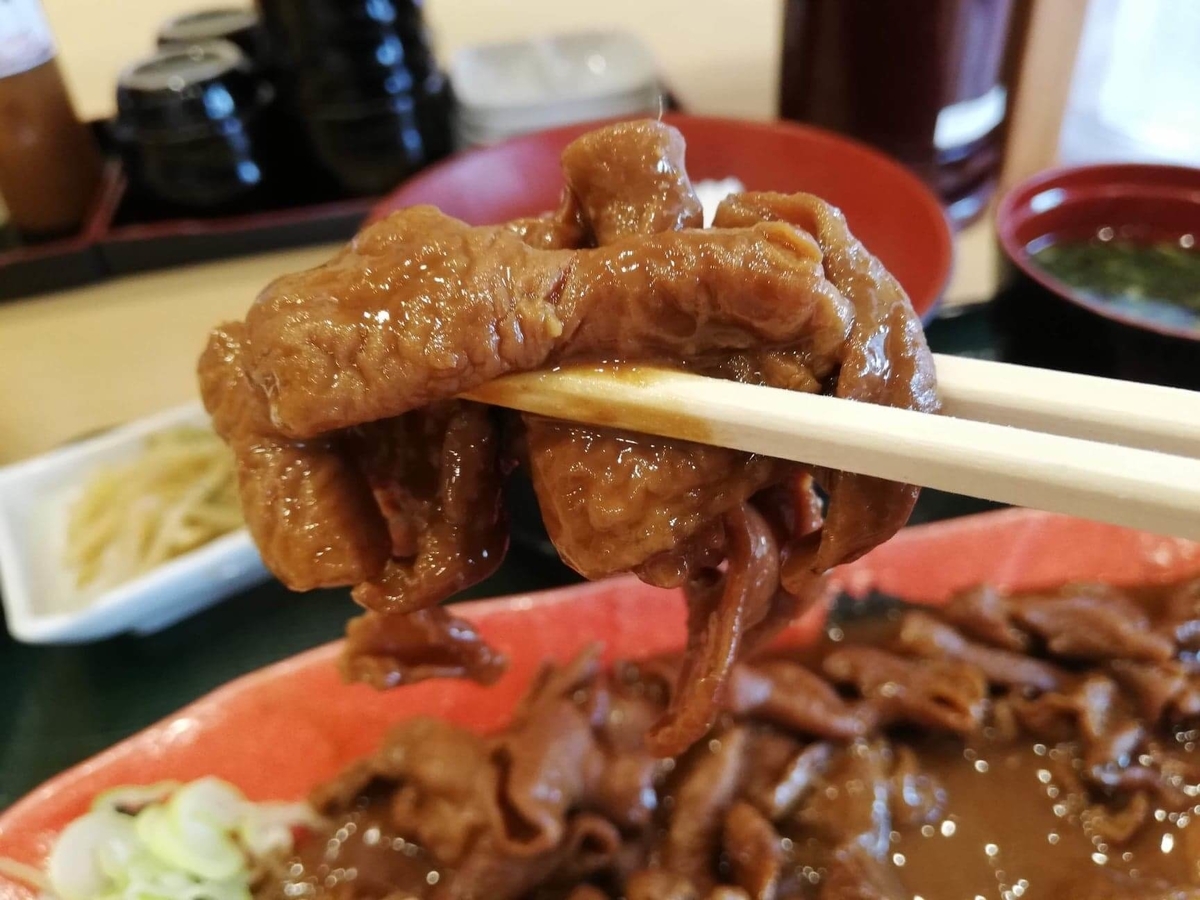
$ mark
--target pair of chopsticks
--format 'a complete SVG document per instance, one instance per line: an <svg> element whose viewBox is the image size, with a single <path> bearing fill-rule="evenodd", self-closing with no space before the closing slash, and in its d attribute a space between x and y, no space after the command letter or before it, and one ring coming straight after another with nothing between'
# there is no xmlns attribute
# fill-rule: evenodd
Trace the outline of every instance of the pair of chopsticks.
<svg viewBox="0 0 1200 900"><path fill-rule="evenodd" d="M1200 393L985 361L936 355L942 416L716 379L650 366L582 367L506 376L465 394L478 401L542 415L696 441L1028 507L1067 514L1200 541Z"/></svg>

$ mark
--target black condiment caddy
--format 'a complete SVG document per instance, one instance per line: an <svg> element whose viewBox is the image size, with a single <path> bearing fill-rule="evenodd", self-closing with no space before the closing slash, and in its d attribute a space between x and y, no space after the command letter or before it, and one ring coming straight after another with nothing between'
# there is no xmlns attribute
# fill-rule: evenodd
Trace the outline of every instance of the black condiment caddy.
<svg viewBox="0 0 1200 900"><path fill-rule="evenodd" d="M88 218L77 234L41 244L21 245L12 234L0 233L0 300L72 287L115 275L351 237L380 195L450 150L450 91L429 49L419 7L410 0L261 0L262 27L251 27L255 15L247 10L207 10L169 20L158 33L159 54L128 67L120 79L117 119L93 124L110 161Z"/></svg>

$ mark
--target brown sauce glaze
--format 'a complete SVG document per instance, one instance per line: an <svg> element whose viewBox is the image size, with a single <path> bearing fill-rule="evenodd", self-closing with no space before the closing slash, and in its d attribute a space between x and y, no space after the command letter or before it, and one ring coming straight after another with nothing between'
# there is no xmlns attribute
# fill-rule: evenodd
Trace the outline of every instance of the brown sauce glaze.
<svg viewBox="0 0 1200 900"><path fill-rule="evenodd" d="M661 760L648 751L646 732L670 705L680 659L656 659L599 670L593 650L566 666L544 668L506 730L484 739L440 721L420 719L398 726L378 753L314 792L313 803L330 824L303 842L296 859L279 861L259 890L259 900L375 900L379 898L709 900L862 900L963 900L1189 900L1200 895L1200 674L1193 660L1200 582L1136 592L1080 585L1023 597L970 591L939 610L908 610L889 618L834 628L820 645L753 658L732 672L731 707L705 739L677 757ZM1029 621L1028 609L1051 603L1078 611L1112 610L1109 648L1083 641L1089 618ZM983 672L994 662L983 650L1006 653L1058 676L1052 687ZM1152 662L1123 636L1133 630L1164 638L1169 658ZM944 642L955 635L958 660L929 656L931 622ZM363 845L364 817L391 840Z"/></svg>
<svg viewBox="0 0 1200 900"><path fill-rule="evenodd" d="M1076 772L1081 760L1078 746L1071 741L1050 745L1024 737L1010 741L984 738L966 745L954 741L917 750L926 770L936 778L949 801L948 813L940 822L900 827L889 843L893 865L903 868L902 881L925 898L989 895L1040 900L1070 897L1111 896L1121 882L1139 880L1189 886L1196 883L1200 832L1191 832L1197 801L1181 809L1151 803L1147 820L1129 840L1119 841L1107 836L1099 821L1109 813L1097 811L1088 792L1081 790ZM978 814L970 814L973 802L983 807Z"/></svg>
<svg viewBox="0 0 1200 900"><path fill-rule="evenodd" d="M301 843L300 852L281 869L273 886L281 897L296 900L320 897L367 900L379 900L392 896L419 896L442 875L427 852L414 843L396 835L391 828L385 802L364 803L361 808L348 813L322 840L310 839Z"/></svg>

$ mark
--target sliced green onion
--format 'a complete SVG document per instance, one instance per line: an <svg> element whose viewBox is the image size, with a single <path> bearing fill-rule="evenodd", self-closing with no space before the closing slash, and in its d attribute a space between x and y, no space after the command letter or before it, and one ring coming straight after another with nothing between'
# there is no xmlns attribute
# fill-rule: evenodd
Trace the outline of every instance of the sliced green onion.
<svg viewBox="0 0 1200 900"><path fill-rule="evenodd" d="M97 796L89 813L69 824L56 842L47 861L46 892L58 900L254 900L249 887L254 862L269 855L291 852L294 826L316 825L321 819L304 803L250 803L236 787L216 778L203 778L184 785L174 782L115 788Z"/></svg>
<svg viewBox="0 0 1200 900"><path fill-rule="evenodd" d="M110 880L99 866L99 851L105 847L131 844L137 841L132 820L112 812L101 811L87 814L69 824L60 835L47 861L47 874L56 895L63 900L91 900L107 888Z"/></svg>
<svg viewBox="0 0 1200 900"><path fill-rule="evenodd" d="M166 807L156 805L145 808L136 818L135 824L138 836L154 854L172 866L203 879L218 881L228 879L247 870L247 860L232 837L201 821L181 819Z"/></svg>
<svg viewBox="0 0 1200 900"><path fill-rule="evenodd" d="M216 778L208 777L187 784L173 794L168 803L172 816L178 823L184 823L203 822L223 831L232 831L245 813L248 803L245 798L237 788Z"/></svg>

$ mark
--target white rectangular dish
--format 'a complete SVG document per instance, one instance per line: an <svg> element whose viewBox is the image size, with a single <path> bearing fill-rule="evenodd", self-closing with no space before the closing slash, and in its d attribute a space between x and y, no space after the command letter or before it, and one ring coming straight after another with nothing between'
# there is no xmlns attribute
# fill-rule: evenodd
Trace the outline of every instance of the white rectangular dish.
<svg viewBox="0 0 1200 900"><path fill-rule="evenodd" d="M28 643L71 643L91 641L126 632L145 634L156 632L234 593L266 580L269 576L247 531L243 528L216 539L115 587L79 589L64 558L67 510L97 466L131 460L141 452L147 435L180 425L208 426L208 417L197 402L142 419L100 435L0 469L0 585L8 630L15 639Z"/></svg>

